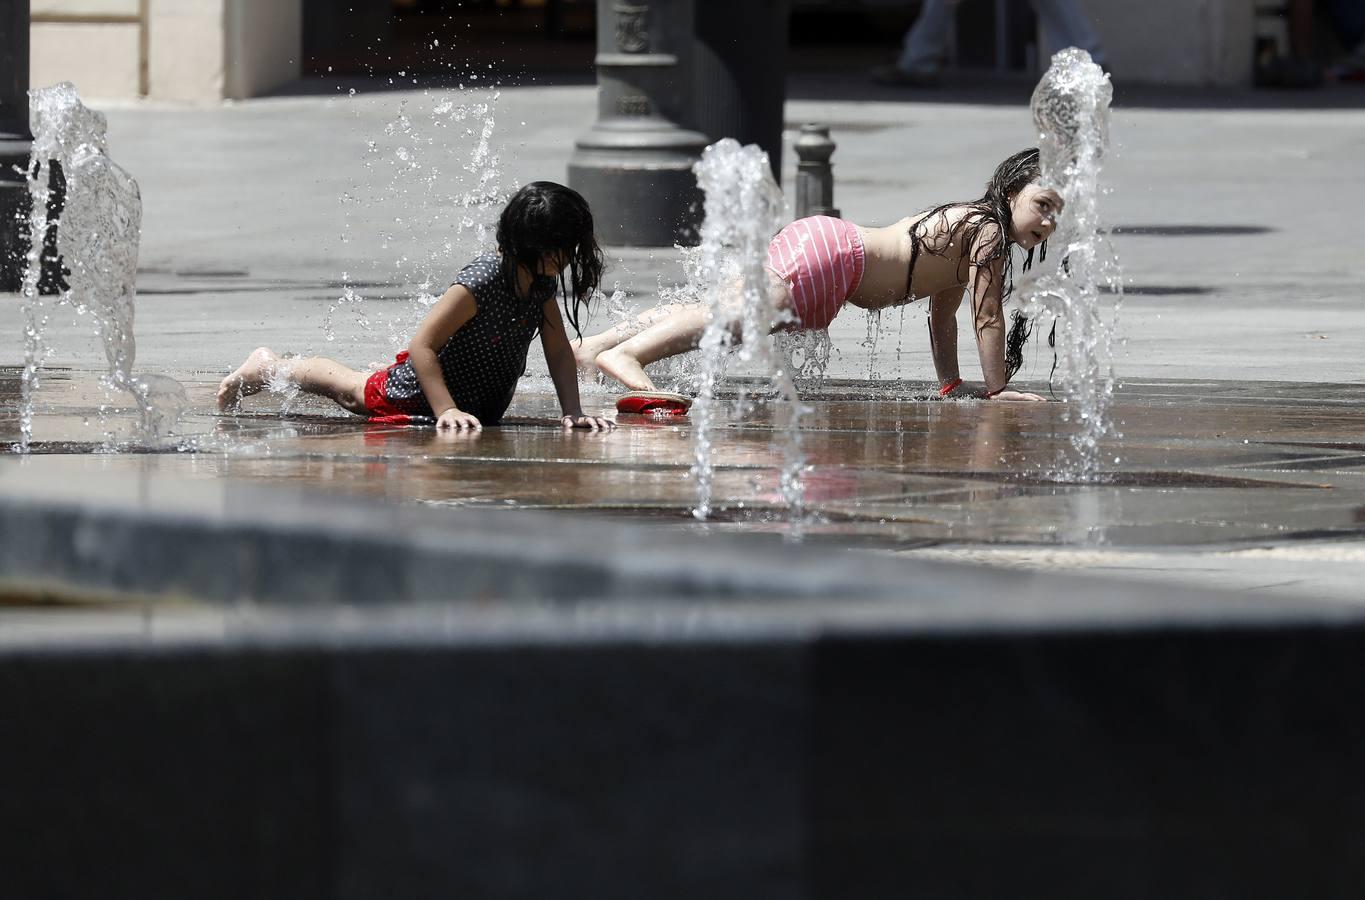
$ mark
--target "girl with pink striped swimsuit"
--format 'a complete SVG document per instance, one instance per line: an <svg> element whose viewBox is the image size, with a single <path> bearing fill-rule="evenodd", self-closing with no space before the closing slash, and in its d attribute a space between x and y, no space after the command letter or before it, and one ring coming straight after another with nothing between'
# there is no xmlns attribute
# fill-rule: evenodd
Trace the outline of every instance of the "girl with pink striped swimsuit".
<svg viewBox="0 0 1365 900"><path fill-rule="evenodd" d="M1043 400L1039 395L1009 390L1008 383L1022 363L1022 348L1031 326L1018 312L1007 337L1002 307L1011 289L1012 250L1016 245L1025 252L1024 269L1031 265L1037 247L1045 258L1046 246L1064 202L1056 193L1037 184L1040 174L1037 149L1020 152L999 164L981 200L945 204L882 228L864 227L839 218L812 216L788 224L769 243L766 264L775 303L783 318L773 329L826 330L847 303L872 311L928 297L932 354L941 396L972 396L1000 400ZM685 412L689 399L657 390L643 367L661 359L695 349L706 324L707 311L700 305L661 306L640 315L636 320L582 340L576 351L581 371L601 370L633 391L617 403L620 411L645 411L653 405ZM969 296L984 385L964 387L957 361L957 311L964 296Z"/></svg>

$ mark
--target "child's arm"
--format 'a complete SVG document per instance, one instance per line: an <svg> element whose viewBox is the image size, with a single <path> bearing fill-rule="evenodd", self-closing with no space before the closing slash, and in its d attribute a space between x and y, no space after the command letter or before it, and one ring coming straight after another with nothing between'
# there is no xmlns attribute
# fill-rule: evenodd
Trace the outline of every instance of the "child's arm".
<svg viewBox="0 0 1365 900"><path fill-rule="evenodd" d="M457 284L451 286L433 306L416 331L408 347L409 359L423 392L437 420L437 428L481 428L481 424L476 417L458 409L445 383L437 353L456 332L473 317L477 310L477 304L471 291L465 285Z"/></svg>
<svg viewBox="0 0 1365 900"><path fill-rule="evenodd" d="M1001 229L992 222L981 226L971 253L968 281L974 330L976 335L981 368L986 386L986 396L993 396L1004 390L1007 385L1005 362L1005 330L1002 306L1003 258L984 259L1002 241Z"/></svg>
<svg viewBox="0 0 1365 900"><path fill-rule="evenodd" d="M950 386L955 387L961 383L957 352L957 312L961 302L963 290L960 285L930 296L930 335L932 356L941 391L944 396L951 392Z"/></svg>
<svg viewBox="0 0 1365 900"><path fill-rule="evenodd" d="M1006 331L1002 307L1003 287L1003 257L987 259L1002 238L1001 229L992 222L981 227L971 251L968 286L971 298L973 322L985 385L985 397L1003 400L1044 400L1040 395L1008 390L1008 376L1005 362L1006 348Z"/></svg>
<svg viewBox="0 0 1365 900"><path fill-rule="evenodd" d="M556 300L553 297L544 304L544 316L540 330L542 347L550 374L556 389L563 416L562 420L565 427L578 427L596 430L615 427L615 422L605 418L585 416L581 408L577 377L577 365L573 348L567 337L565 326Z"/></svg>

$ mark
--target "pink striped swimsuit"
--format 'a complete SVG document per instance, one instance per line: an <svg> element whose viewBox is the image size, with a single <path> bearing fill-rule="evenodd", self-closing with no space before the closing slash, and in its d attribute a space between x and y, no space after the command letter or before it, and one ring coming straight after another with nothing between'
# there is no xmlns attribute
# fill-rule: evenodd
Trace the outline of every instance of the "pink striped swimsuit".
<svg viewBox="0 0 1365 900"><path fill-rule="evenodd" d="M865 262L864 246L857 226L853 222L826 216L813 216L795 221L783 228L771 241L768 248L767 267L789 284L795 313L803 330L826 329L849 297L856 292L863 274Z"/></svg>

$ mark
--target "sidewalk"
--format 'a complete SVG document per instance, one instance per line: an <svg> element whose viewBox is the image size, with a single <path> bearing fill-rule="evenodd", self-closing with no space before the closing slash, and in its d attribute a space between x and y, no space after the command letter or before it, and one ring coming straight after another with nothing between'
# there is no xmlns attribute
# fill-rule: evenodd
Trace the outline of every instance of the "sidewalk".
<svg viewBox="0 0 1365 900"><path fill-rule="evenodd" d="M572 145L595 115L593 86L506 88L494 94L467 89L280 97L202 110L143 104L109 107L111 155L138 178L145 199L138 328L140 366L174 372L223 371L259 343L340 353L358 364L385 357L404 332L412 298L425 278L437 292L480 244L457 203L485 170L497 173L484 186L501 191L536 178L563 179ZM1112 189L1104 204L1130 285L1121 316L1120 376L1145 377L1351 381L1364 377L1365 317L1357 302L1365 264L1351 238L1365 193L1358 162L1365 156L1365 110L1119 108L1113 115L1114 154L1105 172ZM975 197L997 161L1032 140L1028 110L988 94L986 103L790 100L786 119L828 123L835 140L836 205L855 222L880 224L946 199ZM620 285L641 308L652 302L657 285L681 278L673 250L614 252L606 287ZM919 378L930 367L918 308L883 314L880 348L902 347L900 375ZM836 377L867 373L867 317L852 309L835 322ZM324 321L347 281L368 299L364 312L371 322L394 323L367 335L345 308L332 320L334 341L326 340ZM95 359L59 332L52 364L93 365ZM492 119L492 167L471 162L485 119ZM0 333L18 334L16 303L0 302ZM20 361L18 341L0 349L0 365ZM400 147L422 168L401 172ZM489 107L456 122L463 103ZM790 190L795 155L787 152L784 182ZM1026 377L1044 377L1051 360L1040 360ZM964 372L976 365L970 347L963 346Z"/></svg>

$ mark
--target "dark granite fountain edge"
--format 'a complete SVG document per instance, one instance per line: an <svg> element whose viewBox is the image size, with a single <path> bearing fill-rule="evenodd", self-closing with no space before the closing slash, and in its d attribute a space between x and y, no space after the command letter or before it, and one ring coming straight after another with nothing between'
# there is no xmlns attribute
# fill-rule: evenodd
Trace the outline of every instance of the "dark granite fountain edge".
<svg viewBox="0 0 1365 900"><path fill-rule="evenodd" d="M555 608L477 619L369 608L345 624L324 611L248 610L230 640L186 641L139 638L82 646L68 638L0 650L0 710L12 739L0 743L0 828L26 837L0 852L12 895L129 898L223 898L477 897L834 900L907 897L1198 898L1217 896L1358 896L1365 801L1356 772L1362 742L1356 713L1365 691L1365 628L1360 617L1257 628L1227 616L1221 626L973 633L884 628L886 603L855 600L839 628L692 616L642 603L583 616Z"/></svg>
<svg viewBox="0 0 1365 900"><path fill-rule="evenodd" d="M634 615L646 626L663 615L705 631L732 628L742 619L760 630L802 626L818 630L1138 628L1353 621L1365 613L1352 606L1163 588L1081 576L1013 572L910 559L824 546L782 544L758 535L693 535L571 514L444 509L229 480L181 480L151 473L119 478L83 473L48 483L0 477L0 589L13 600L154 601L171 609L180 604L260 604L265 608L453 605L514 616L557 604L576 612L554 626L576 631L585 610L613 608L627 639Z"/></svg>

